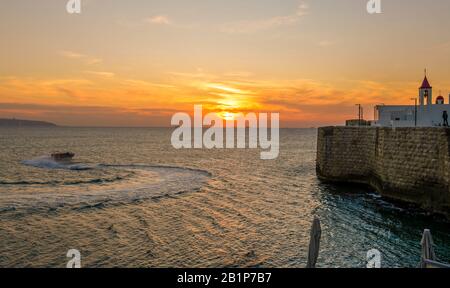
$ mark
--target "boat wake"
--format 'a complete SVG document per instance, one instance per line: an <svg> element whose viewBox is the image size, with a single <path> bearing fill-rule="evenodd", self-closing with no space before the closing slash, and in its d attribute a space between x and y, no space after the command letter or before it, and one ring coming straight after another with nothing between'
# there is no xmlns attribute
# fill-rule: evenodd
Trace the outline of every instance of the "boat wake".
<svg viewBox="0 0 450 288"><path fill-rule="evenodd" d="M0 181L0 213L11 213L15 215L22 214L59 211L65 209L70 209L79 211L89 209L102 209L111 205L122 205L144 200L150 200L157 201L163 198L173 198L185 193L197 191L203 187L212 176L209 172L190 168L156 165L135 164L123 165L101 164L90 164L66 162L58 162L45 155L34 159L23 161L23 165L39 168L43 174L41 178L34 176L39 181ZM45 179L49 173L54 179ZM39 174L39 170L30 172ZM53 173L50 169L56 169ZM60 175L60 179L54 177Z"/></svg>

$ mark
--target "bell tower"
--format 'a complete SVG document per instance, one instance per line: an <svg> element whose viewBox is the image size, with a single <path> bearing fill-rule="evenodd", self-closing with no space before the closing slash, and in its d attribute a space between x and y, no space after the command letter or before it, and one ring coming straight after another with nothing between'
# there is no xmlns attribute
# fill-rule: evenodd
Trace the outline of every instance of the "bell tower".
<svg viewBox="0 0 450 288"><path fill-rule="evenodd" d="M425 69L425 77L423 81L422 85L419 89L419 92L420 106L424 106L426 102L426 105L431 106L433 101L432 94L432 88L427 78L427 72Z"/></svg>

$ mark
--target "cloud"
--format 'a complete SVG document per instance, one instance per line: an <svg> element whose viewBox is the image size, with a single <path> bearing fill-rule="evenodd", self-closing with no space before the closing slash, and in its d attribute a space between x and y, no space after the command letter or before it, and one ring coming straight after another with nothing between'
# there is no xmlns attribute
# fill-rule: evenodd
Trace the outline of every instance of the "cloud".
<svg viewBox="0 0 450 288"><path fill-rule="evenodd" d="M297 8L297 11L296 15L301 17L309 14L309 6L306 2L302 1Z"/></svg>
<svg viewBox="0 0 450 288"><path fill-rule="evenodd" d="M222 91L233 94L249 94L249 92L236 88L230 85L226 85L222 83L207 83L205 86L205 88Z"/></svg>
<svg viewBox="0 0 450 288"><path fill-rule="evenodd" d="M247 20L234 22L225 24L220 28L221 32L231 34L244 34L257 32L290 25L297 23L301 17L306 16L309 12L309 7L305 2L301 2L297 8L296 12L290 15L280 16L275 16L267 19L255 20Z"/></svg>
<svg viewBox="0 0 450 288"><path fill-rule="evenodd" d="M400 82L392 83L377 82L365 80L341 80L336 82L316 81L309 79L263 79L251 76L250 72L243 74L249 77L242 78L239 73L225 73L213 74L199 68L191 73L170 72L164 82L154 83L139 79L122 78L114 73L88 70L83 72L80 78L56 79L0 77L0 98L15 105L0 104L0 112L2 116L15 117L25 117L52 121L57 123L74 125L145 126L169 126L171 113L175 111L192 112L193 105L202 104L206 112L240 112L244 113L255 112L276 112L281 114L281 123L283 127L305 127L323 125L341 124L356 115L355 103L360 103L364 105L366 116L370 118L373 105L381 103L398 104L411 103L409 99L416 94L416 83ZM102 78L89 77L88 73Z"/></svg>
<svg viewBox="0 0 450 288"><path fill-rule="evenodd" d="M84 71L84 73L100 77L108 78L115 77L115 73L110 72L96 71Z"/></svg>
<svg viewBox="0 0 450 288"><path fill-rule="evenodd" d="M321 47L329 47L334 45L335 43L331 41L325 40L323 40L317 43L317 45Z"/></svg>
<svg viewBox="0 0 450 288"><path fill-rule="evenodd" d="M4 78L0 78L0 98L3 97L11 99L28 99L32 98L41 100L39 96L45 97L47 99L61 98L61 96L73 96L77 94L74 90L92 86L94 82L81 78L70 78L48 79L39 79L27 77L6 77Z"/></svg>
<svg viewBox="0 0 450 288"><path fill-rule="evenodd" d="M296 16L282 16L280 17L276 17L268 19L256 21L242 21L228 24L224 25L221 29L222 32L230 34L244 34L257 32L263 30L267 30L276 27L283 26L294 23L298 20Z"/></svg>
<svg viewBox="0 0 450 288"><path fill-rule="evenodd" d="M0 103L0 112L2 117L49 121L60 125L79 126L112 127L110 126L121 127L128 127L132 126L141 127L166 127L170 126L170 120L173 114L183 111L163 107L145 108L128 108L105 106L63 105L53 105L26 103Z"/></svg>
<svg viewBox="0 0 450 288"><path fill-rule="evenodd" d="M236 71L234 72L229 72L224 74L224 76L229 77L238 77L245 78L254 76L254 74L250 72L244 71Z"/></svg>
<svg viewBox="0 0 450 288"><path fill-rule="evenodd" d="M92 65L97 64L102 62L102 59L90 56L80 53L72 51L64 50L63 51L59 51L59 55L60 55L66 58L71 59L79 60L84 62L87 64Z"/></svg>
<svg viewBox="0 0 450 288"><path fill-rule="evenodd" d="M158 15L147 19L145 19L145 22L158 25L170 25L172 24L168 16L162 15Z"/></svg>
<svg viewBox="0 0 450 288"><path fill-rule="evenodd" d="M87 56L84 55L76 52L70 51L60 51L60 53L59 54L67 58L76 59L81 59Z"/></svg>
<svg viewBox="0 0 450 288"><path fill-rule="evenodd" d="M157 15L149 17L134 19L124 19L116 20L115 23L120 26L130 29L140 28L141 29L149 26L155 27L159 26L160 27L168 27L183 30L191 30L195 29L199 27L199 25L195 23L181 23L172 19L172 18L166 15Z"/></svg>
<svg viewBox="0 0 450 288"><path fill-rule="evenodd" d="M0 99L8 99L8 102L25 103L36 103L43 104L45 103L73 105L82 104L99 105L103 106L115 102L115 106L132 107L162 107L177 97L181 93L176 86L169 83L156 83L134 79L124 78L111 72L93 71L82 71L77 78L51 78L47 79L27 77L0 77Z"/></svg>

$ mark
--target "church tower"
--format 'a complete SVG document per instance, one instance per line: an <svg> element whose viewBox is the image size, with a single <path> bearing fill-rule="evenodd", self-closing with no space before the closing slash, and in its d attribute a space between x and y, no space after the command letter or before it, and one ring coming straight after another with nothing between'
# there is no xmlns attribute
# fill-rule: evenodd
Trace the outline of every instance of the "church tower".
<svg viewBox="0 0 450 288"><path fill-rule="evenodd" d="M432 96L432 88L427 78L426 71L425 72L425 77L423 81L422 85L419 89L419 93L420 105L423 106L424 106L426 102L426 106L427 105L431 106L432 104L433 99Z"/></svg>

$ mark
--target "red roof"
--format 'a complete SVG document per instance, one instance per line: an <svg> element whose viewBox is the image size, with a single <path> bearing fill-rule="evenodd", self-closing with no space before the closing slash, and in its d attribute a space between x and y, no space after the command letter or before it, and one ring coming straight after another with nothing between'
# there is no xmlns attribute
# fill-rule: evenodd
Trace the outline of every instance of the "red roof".
<svg viewBox="0 0 450 288"><path fill-rule="evenodd" d="M424 81L423 79L422 87L421 85L420 89L430 89L432 88L428 81L427 77L425 76Z"/></svg>

